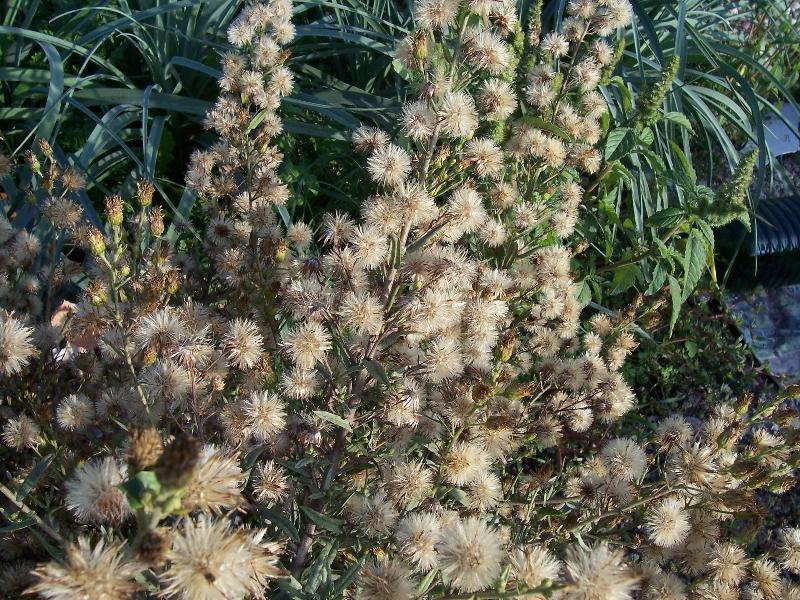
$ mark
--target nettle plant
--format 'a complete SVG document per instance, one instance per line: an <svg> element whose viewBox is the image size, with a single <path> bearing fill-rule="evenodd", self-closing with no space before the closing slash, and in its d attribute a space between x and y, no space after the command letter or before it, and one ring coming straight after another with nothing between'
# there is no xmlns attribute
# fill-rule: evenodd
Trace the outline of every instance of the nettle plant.
<svg viewBox="0 0 800 600"><path fill-rule="evenodd" d="M561 31L541 37L535 11L523 34L512 4L422 0L415 8L419 27L401 46L398 58L416 79L418 95L405 106L397 135L364 126L353 137L375 189L357 217L330 213L321 224L292 223L285 205L290 193L277 174L282 157L272 142L283 130L277 109L294 84L283 47L294 35L287 1L253 4L234 22L228 37L241 50L225 56L220 98L205 120L220 142L193 156L188 182L202 200L206 231L195 238L188 223L169 231L145 181L133 199L108 198L103 231L85 224L72 195L79 184L43 144L27 156L33 189L45 192L46 211L36 230L58 239L52 269L34 263L41 243L36 234L0 224L4 278L0 326L4 459L2 589L59 600L164 597L204 600L254 597L399 599L412 598L556 598L582 600L709 598L799 598L800 590L786 575L800 571L800 530L763 531L757 491L783 492L793 486L798 418L782 396L763 404L744 398L695 427L679 414L641 428L644 419L625 421L637 401L619 371L637 343L631 329L656 309L639 299L618 313L585 316L574 276L587 245L578 233L585 182L601 173L604 102L595 89L616 56L606 39L631 19L626 0L572 1ZM84 286L76 305L58 301L70 283Z"/></svg>

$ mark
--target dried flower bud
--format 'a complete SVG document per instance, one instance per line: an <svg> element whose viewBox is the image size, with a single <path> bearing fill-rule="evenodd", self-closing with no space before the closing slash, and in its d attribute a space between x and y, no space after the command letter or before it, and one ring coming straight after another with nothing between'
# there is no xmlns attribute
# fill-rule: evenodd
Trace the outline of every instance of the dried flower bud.
<svg viewBox="0 0 800 600"><path fill-rule="evenodd" d="M51 159L53 158L53 151L51 146L48 141L43 138L39 140L39 148L42 153L46 158Z"/></svg>
<svg viewBox="0 0 800 600"><path fill-rule="evenodd" d="M517 344L516 336L514 330L509 330L503 338L498 346L498 357L501 362L508 362L512 357Z"/></svg>
<svg viewBox="0 0 800 600"><path fill-rule="evenodd" d="M747 412L752 402L753 398L752 393L748 391L742 394L737 400L734 406L736 413L740 416L744 416Z"/></svg>
<svg viewBox="0 0 800 600"><path fill-rule="evenodd" d="M123 220L123 213L124 203L122 198L118 194L105 198L105 213L109 224L116 227L122 224Z"/></svg>
<svg viewBox="0 0 800 600"><path fill-rule="evenodd" d="M94 279L89 282L86 289L86 293L90 302L94 306L100 306L104 304L108 301L108 292L106 284L102 280Z"/></svg>
<svg viewBox="0 0 800 600"><path fill-rule="evenodd" d="M141 206L146 207L152 203L152 199L154 192L154 187L152 183L146 180L140 180L137 184L137 197Z"/></svg>
<svg viewBox="0 0 800 600"><path fill-rule="evenodd" d="M32 151L29 150L24 152L23 157L29 167L35 174L40 175L42 174L41 169L41 164L38 158Z"/></svg>
<svg viewBox="0 0 800 600"><path fill-rule="evenodd" d="M164 232L163 210L158 206L153 206L149 212L149 225L151 234L156 237L160 237Z"/></svg>
<svg viewBox="0 0 800 600"><path fill-rule="evenodd" d="M99 256L103 255L106 249L105 241L103 233L96 228L92 227L88 231L86 235L87 239L87 245L89 249L95 256Z"/></svg>
<svg viewBox="0 0 800 600"><path fill-rule="evenodd" d="M213 390L219 392L225 389L225 382L223 378L217 375L216 375L211 378L211 386Z"/></svg>
<svg viewBox="0 0 800 600"><path fill-rule="evenodd" d="M180 488L185 486L190 480L200 457L201 446L197 440L185 434L178 434L159 457L153 469L160 484L167 488Z"/></svg>
<svg viewBox="0 0 800 600"><path fill-rule="evenodd" d="M141 538L136 549L136 557L145 564L156 567L163 564L167 551L172 543L169 538L164 532L157 530L152 530L145 533Z"/></svg>
<svg viewBox="0 0 800 600"><path fill-rule="evenodd" d="M288 244L283 240L281 240L275 249L275 260L277 263L281 263L285 261L287 255L289 250Z"/></svg>
<svg viewBox="0 0 800 600"><path fill-rule="evenodd" d="M163 451L163 447L161 437L157 430L150 428L133 428L129 431L128 448L128 463L130 471L134 473L143 470L145 470L154 465L161 455Z"/></svg>

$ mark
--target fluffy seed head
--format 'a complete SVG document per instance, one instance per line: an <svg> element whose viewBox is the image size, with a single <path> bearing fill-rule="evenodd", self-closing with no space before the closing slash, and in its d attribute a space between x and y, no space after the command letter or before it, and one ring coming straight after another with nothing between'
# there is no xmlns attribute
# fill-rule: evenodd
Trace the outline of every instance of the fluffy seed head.
<svg viewBox="0 0 800 600"><path fill-rule="evenodd" d="M684 541L690 530L690 523L683 502L675 498L666 498L648 511L645 521L645 527L652 542L658 546L666 548L674 547Z"/></svg>
<svg viewBox="0 0 800 600"><path fill-rule="evenodd" d="M499 532L476 517L469 517L457 521L449 527L447 535L442 537L438 549L440 567L450 586L462 592L475 592L486 588L492 584L499 575L505 555L504 546L505 540Z"/></svg>
<svg viewBox="0 0 800 600"><path fill-rule="evenodd" d="M122 467L111 457L89 461L79 467L65 485L67 507L80 522L103 522L120 523L130 514L130 508L124 493L117 487L124 481L126 469Z"/></svg>

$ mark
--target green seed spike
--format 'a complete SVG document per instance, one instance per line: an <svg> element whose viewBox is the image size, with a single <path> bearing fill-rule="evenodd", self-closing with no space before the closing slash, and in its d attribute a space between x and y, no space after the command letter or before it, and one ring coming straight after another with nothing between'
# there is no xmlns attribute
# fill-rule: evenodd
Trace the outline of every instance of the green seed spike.
<svg viewBox="0 0 800 600"><path fill-rule="evenodd" d="M535 0L529 10L526 30L523 35L523 48L519 55L519 59L517 63L517 69L515 86L518 94L522 94L526 83L527 75L530 69L535 63L542 30L541 21L541 15L543 0Z"/></svg>
<svg viewBox="0 0 800 600"><path fill-rule="evenodd" d="M706 209L705 217L709 224L715 227L720 227L736 220L740 220L749 232L751 228L749 214L745 200L753 176L753 172L758 154L758 150L752 150L741 159L730 179L718 188L713 201Z"/></svg>
<svg viewBox="0 0 800 600"><path fill-rule="evenodd" d="M528 22L528 33L527 42L530 47L538 47L542 31L541 14L542 12L543 0L535 0L529 9Z"/></svg>
<svg viewBox="0 0 800 600"><path fill-rule="evenodd" d="M639 97L637 115L635 127L640 130L653 124L660 118L662 104L668 92L670 91L679 66L679 58L673 55L666 64L661 74L659 82L653 86L646 86Z"/></svg>

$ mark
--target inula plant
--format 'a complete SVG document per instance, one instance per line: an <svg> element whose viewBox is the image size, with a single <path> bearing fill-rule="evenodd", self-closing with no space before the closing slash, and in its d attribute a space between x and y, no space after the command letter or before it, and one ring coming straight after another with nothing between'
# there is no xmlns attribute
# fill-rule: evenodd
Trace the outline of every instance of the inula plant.
<svg viewBox="0 0 800 600"><path fill-rule="evenodd" d="M54 600L304 598L408 599L413 598L558 598L563 600L800 599L800 529L764 530L763 495L794 486L799 420L786 395L717 406L703 422L677 414L657 421L642 413L620 370L664 301L656 292L609 313L587 308L574 277L594 250L581 232L581 220L596 218L595 190L612 169L603 147L611 128L600 86L620 56L614 37L632 18L628 0L571 0L559 31L542 34L537 9L522 27L514 3L494 0L418 0L415 30L401 43L396 60L414 82L394 133L363 125L352 138L374 195L360 200L360 214L328 213L320 223L292 222L286 205L293 192L280 180L281 99L294 88L286 47L295 34L288 0L251 4L232 24L228 39L239 50L224 56L219 98L204 120L218 140L192 156L187 182L203 209L189 221L166 222L151 183L142 180L131 198L108 197L102 223L89 224L76 198L84 182L43 142L26 156L26 193L43 215L26 231L0 220L0 389L4 470L0 586L11 598L25 592ZM638 132L654 122L675 73L668 70L633 127ZM745 168L726 193L741 211Z"/></svg>

